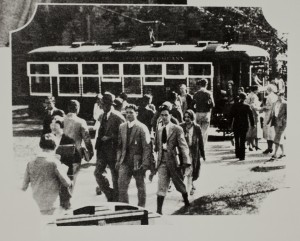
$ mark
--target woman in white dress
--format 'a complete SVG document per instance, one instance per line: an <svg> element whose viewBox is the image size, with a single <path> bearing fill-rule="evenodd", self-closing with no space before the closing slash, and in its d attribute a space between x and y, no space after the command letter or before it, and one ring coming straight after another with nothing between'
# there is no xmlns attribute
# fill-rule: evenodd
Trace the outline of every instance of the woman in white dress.
<svg viewBox="0 0 300 241"><path fill-rule="evenodd" d="M257 95L258 91L258 85L254 85L250 87L251 91L248 95L245 101L245 103L249 105L252 111L255 123L255 125L253 128L250 124L246 137L249 145L249 150L252 151L252 147L256 149L257 150L261 150L258 146L258 140L262 135L262 131L259 122L259 115L258 111L262 108L260 108L260 103Z"/></svg>
<svg viewBox="0 0 300 241"><path fill-rule="evenodd" d="M265 154L272 153L273 151L273 143L275 135L275 131L273 126L269 123L266 122L269 120L273 104L277 101L278 98L275 92L277 92L277 87L272 84L271 84L267 86L267 91L266 89L267 96L266 103L261 109L261 111L265 113L264 119L263 130L263 138L267 140L268 147L267 148L263 153Z"/></svg>

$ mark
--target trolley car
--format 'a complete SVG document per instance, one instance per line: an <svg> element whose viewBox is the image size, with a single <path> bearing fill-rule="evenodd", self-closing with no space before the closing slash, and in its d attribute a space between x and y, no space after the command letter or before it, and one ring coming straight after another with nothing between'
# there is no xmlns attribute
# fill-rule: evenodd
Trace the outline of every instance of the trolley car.
<svg viewBox="0 0 300 241"><path fill-rule="evenodd" d="M127 42L115 42L110 45L98 45L94 43L76 42L69 46L49 46L36 49L28 53L27 72L29 80L29 97L31 101L31 108L35 108L46 96L51 95L56 98L56 105L60 108L66 110L66 104L69 99L77 99L82 103L81 115L91 119L96 94L108 91L116 95L124 92L128 95L129 101L136 103L145 94L152 94L154 104L158 105L165 100L167 91L178 90L179 84L187 84L189 93L193 94L197 89L196 84L199 79L206 78L209 82L208 89L212 90L216 99L220 89L226 89L226 81L233 80L236 87L241 86L246 87L252 85L252 73L256 72L264 83L268 68L269 54L264 50L256 46L236 44L228 45L221 44L214 41L200 41L193 45L180 45L172 41L159 41L149 45L134 46Z"/></svg>

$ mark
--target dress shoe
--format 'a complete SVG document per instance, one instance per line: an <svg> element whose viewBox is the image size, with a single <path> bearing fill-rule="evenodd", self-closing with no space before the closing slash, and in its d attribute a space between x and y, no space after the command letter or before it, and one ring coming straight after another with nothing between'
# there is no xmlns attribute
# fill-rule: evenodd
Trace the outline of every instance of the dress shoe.
<svg viewBox="0 0 300 241"><path fill-rule="evenodd" d="M239 158L239 161L244 161L246 159L244 158Z"/></svg>
<svg viewBox="0 0 300 241"><path fill-rule="evenodd" d="M96 195L101 195L102 193L102 191L101 191L99 186L97 186L96 189Z"/></svg>
<svg viewBox="0 0 300 241"><path fill-rule="evenodd" d="M267 149L262 153L264 154L268 154L272 152L274 150L268 149Z"/></svg>

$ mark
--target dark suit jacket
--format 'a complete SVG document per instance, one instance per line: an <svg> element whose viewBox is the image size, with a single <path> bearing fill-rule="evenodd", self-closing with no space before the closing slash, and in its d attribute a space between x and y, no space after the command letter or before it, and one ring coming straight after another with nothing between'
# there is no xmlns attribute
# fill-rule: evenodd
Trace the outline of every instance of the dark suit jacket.
<svg viewBox="0 0 300 241"><path fill-rule="evenodd" d="M151 152L150 143L150 134L148 128L142 122L136 121L132 128L129 143L127 143L127 137L128 123L126 122L121 124L119 130L118 144L117 155L117 160L121 165L128 151L130 156L128 156L128 161L135 161L139 163L139 167L141 164L144 170L150 169L150 156Z"/></svg>
<svg viewBox="0 0 300 241"><path fill-rule="evenodd" d="M248 120L249 118L252 127L253 125L254 127L254 119L253 114L251 110L250 106L242 102L240 102L233 104L233 105L230 112L229 118L232 124L233 131L246 131L246 133L249 127Z"/></svg>
<svg viewBox="0 0 300 241"><path fill-rule="evenodd" d="M98 136L96 141L95 148L98 151L105 151L107 155L111 158L115 160L116 158L116 152L118 144L118 138L119 128L121 124L125 122L125 119L121 113L114 110L112 110L107 121L106 130L105 128L104 136L107 136L111 139L105 142L102 142L101 139L103 136ZM101 124L104 113L102 113L99 118L100 126Z"/></svg>
<svg viewBox="0 0 300 241"><path fill-rule="evenodd" d="M192 144L189 148L192 157L193 175L193 180L197 180L199 176L201 162L200 161L201 156L204 160L205 158L204 146L201 129L199 125L198 124L194 124L194 128L192 140ZM180 125L183 129L183 130L186 135L186 123L181 123Z"/></svg>

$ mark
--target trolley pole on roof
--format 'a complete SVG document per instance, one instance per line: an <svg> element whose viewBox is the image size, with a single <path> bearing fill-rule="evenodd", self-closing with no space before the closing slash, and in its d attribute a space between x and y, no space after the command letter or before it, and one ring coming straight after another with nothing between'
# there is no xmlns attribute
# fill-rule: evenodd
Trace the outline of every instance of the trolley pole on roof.
<svg viewBox="0 0 300 241"><path fill-rule="evenodd" d="M165 26L165 23L161 22L160 20L146 21L142 20L132 17L126 15L103 7L99 6L98 7L104 10L112 13L115 14L119 15L125 18L128 18L141 24L148 24L148 25L154 24L155 26L155 31L152 30L154 29L150 26L147 28L149 32L150 42L151 40L151 38L157 40L158 40L158 32L159 26L160 24L164 26ZM150 28L152 29L150 35Z"/></svg>

